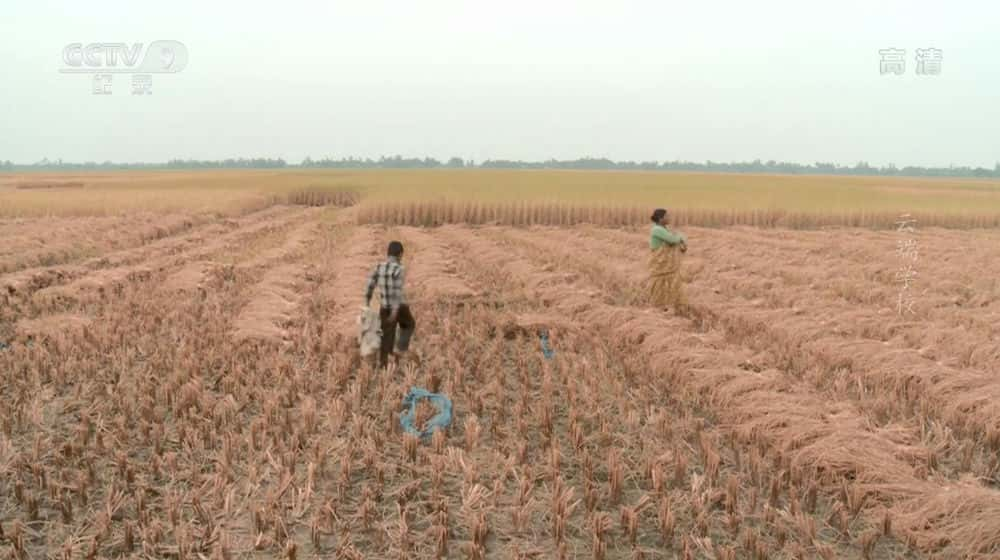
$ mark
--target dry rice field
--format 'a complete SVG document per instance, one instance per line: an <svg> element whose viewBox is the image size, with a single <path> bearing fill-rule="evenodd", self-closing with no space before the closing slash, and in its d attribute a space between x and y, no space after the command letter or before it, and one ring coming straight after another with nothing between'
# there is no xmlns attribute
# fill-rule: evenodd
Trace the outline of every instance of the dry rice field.
<svg viewBox="0 0 1000 560"><path fill-rule="evenodd" d="M847 228L810 231L744 227L684 227L690 245L682 267L690 306L683 314L657 312L643 305L640 285L645 273L646 227L449 225L433 228L368 223L352 208L275 205L228 217L194 212L0 220L0 521L0 558L394 558L627 559L1000 558L1000 258L1000 231L920 228L911 236L920 243L914 314L896 313L897 232ZM420 362L379 373L356 357L355 324L367 273L391 238L404 241ZM422 442L400 432L400 401L412 385L447 393L456 413L449 430ZM543 356L537 331L548 329L554 357Z"/></svg>

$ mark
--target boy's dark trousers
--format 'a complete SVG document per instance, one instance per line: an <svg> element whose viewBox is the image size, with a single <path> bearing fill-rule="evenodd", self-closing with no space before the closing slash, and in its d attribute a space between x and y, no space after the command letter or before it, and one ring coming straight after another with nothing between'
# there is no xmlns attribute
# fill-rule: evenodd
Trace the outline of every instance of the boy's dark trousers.
<svg viewBox="0 0 1000 560"><path fill-rule="evenodd" d="M383 307L380 311L382 334L379 367L385 367L395 345L400 352L404 352L408 350L409 343L415 328L415 321L408 305L401 305L398 311L396 321L390 321L391 309ZM396 331L399 326L399 335L398 344L396 340Z"/></svg>

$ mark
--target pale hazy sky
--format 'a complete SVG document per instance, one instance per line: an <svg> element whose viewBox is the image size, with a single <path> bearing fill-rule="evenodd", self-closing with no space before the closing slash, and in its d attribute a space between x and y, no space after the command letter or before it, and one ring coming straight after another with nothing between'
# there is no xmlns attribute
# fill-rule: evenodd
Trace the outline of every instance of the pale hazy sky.
<svg viewBox="0 0 1000 560"><path fill-rule="evenodd" d="M4 64L0 92L0 158L28 164L45 157L70 161L164 161L171 158L280 157L296 163L306 156L388 155L539 160L588 156L641 160L781 160L801 162L993 166L1000 158L1000 2L880 1L589 2L356 1L94 1L0 0L0 55ZM68 43L144 43L172 39L186 44L190 62L179 74L153 74L152 96L132 96L130 75L115 75L110 96L93 95L91 76L63 74L63 49ZM905 48L905 75L879 75L879 49ZM916 75L917 48L942 49L941 76Z"/></svg>

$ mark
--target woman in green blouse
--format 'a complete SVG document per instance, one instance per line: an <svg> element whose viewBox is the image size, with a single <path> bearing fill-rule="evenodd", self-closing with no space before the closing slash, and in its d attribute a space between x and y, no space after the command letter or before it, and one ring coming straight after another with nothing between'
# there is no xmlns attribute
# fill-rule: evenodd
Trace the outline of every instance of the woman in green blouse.
<svg viewBox="0 0 1000 560"><path fill-rule="evenodd" d="M669 222L669 216L666 209L660 208L655 210L651 218L654 224L651 231L650 243L651 254L648 261L650 272L649 286L650 292L650 301L654 306L665 310L672 306L676 309L683 306L685 302L680 279L680 268L681 254L687 251L686 236L672 231L666 227Z"/></svg>

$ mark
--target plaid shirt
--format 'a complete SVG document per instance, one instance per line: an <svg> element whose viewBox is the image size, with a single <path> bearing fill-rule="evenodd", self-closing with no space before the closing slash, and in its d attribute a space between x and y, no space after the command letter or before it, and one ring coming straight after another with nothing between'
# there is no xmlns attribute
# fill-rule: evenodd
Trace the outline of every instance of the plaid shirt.
<svg viewBox="0 0 1000 560"><path fill-rule="evenodd" d="M407 305L404 289L404 268L399 262L399 258L390 256L386 261L378 264L369 275L365 297L366 304L369 304L373 296L375 287L378 287L381 299L381 307L386 308L398 309L401 305Z"/></svg>

